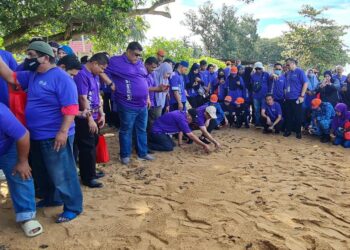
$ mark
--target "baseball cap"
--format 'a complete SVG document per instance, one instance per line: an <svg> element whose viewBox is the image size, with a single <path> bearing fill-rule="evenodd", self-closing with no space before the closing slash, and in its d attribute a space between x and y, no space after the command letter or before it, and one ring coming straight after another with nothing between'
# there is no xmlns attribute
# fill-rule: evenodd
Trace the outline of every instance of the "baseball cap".
<svg viewBox="0 0 350 250"><path fill-rule="evenodd" d="M218 101L218 96L216 94L212 94L210 98L210 102L215 103L219 102Z"/></svg>
<svg viewBox="0 0 350 250"><path fill-rule="evenodd" d="M235 103L239 105L244 104L245 100L243 99L245 98L239 97L235 100Z"/></svg>
<svg viewBox="0 0 350 250"><path fill-rule="evenodd" d="M312 103L312 108L315 109L316 109L321 105L322 101L321 99L317 98L316 98L312 100L311 105Z"/></svg>
<svg viewBox="0 0 350 250"><path fill-rule="evenodd" d="M212 119L217 119L216 110L217 109L213 106L208 106L205 110L209 115Z"/></svg>
<svg viewBox="0 0 350 250"><path fill-rule="evenodd" d="M34 50L50 56L53 57L55 57L52 47L47 43L42 41L35 41L31 43L30 43L27 49L28 50Z"/></svg>
<svg viewBox="0 0 350 250"><path fill-rule="evenodd" d="M226 96L224 100L224 101L228 102L232 102L232 97L230 96Z"/></svg>

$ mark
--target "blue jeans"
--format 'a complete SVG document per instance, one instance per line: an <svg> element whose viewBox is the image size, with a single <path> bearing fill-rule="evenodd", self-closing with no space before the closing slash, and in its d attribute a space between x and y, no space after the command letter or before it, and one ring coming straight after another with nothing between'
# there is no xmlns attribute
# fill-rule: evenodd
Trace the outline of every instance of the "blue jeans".
<svg viewBox="0 0 350 250"><path fill-rule="evenodd" d="M166 152L173 151L174 147L174 143L169 135L165 134L156 134L151 132L149 135L149 148L153 150Z"/></svg>
<svg viewBox="0 0 350 250"><path fill-rule="evenodd" d="M143 157L147 155L148 151L147 142L147 135L146 128L147 130L148 111L146 107L137 109L138 108L130 108L120 105L118 107L118 111L120 119L119 144L120 142L120 154L121 158L131 157L133 130L135 129L137 149L139 157Z"/></svg>
<svg viewBox="0 0 350 250"><path fill-rule="evenodd" d="M13 176L12 172L17 162L17 153L16 144L14 143L6 154L0 156L0 169L2 169L6 177L11 197L16 215L16 221L20 222L28 220L35 218L36 212L34 185L33 179L23 180L18 173Z"/></svg>
<svg viewBox="0 0 350 250"><path fill-rule="evenodd" d="M38 188L42 195L45 203L50 204L62 201L64 205L64 211L70 211L79 214L82 212L82 207L83 199L75 163L73 152L73 147L74 135L68 137L66 146L62 148L57 152L53 149L55 139L41 140L37 141L33 140L31 142L31 162L33 170L33 174Z"/></svg>
<svg viewBox="0 0 350 250"><path fill-rule="evenodd" d="M336 145L341 145L345 148L350 148L350 142L349 140L345 140L343 136L337 136L334 141L333 144Z"/></svg>
<svg viewBox="0 0 350 250"><path fill-rule="evenodd" d="M330 133L331 124L332 120L324 119L326 120L319 120L317 124L317 126L313 125L315 132L314 134L320 136L325 135L329 135Z"/></svg>
<svg viewBox="0 0 350 250"><path fill-rule="evenodd" d="M263 100L261 99L254 99L256 98L253 99L254 111L255 123L256 125L260 125L261 108Z"/></svg>

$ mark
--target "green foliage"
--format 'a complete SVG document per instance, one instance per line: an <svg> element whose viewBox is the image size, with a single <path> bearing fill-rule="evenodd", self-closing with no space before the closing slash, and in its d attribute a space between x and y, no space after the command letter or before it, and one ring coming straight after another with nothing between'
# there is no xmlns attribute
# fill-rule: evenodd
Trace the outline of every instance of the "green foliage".
<svg viewBox="0 0 350 250"><path fill-rule="evenodd" d="M345 26L337 25L334 20L331 20L324 17L322 15L326 9L317 10L310 6L306 5L301 9L302 10L298 13L308 20L307 21L298 23L291 22L287 22L291 31L284 34L281 44L284 48L282 55L285 57L294 57L298 59L302 67L308 68L311 67L317 67L322 71L326 69L330 69L339 64L344 64L350 61L347 53L348 51L343 43L342 38L346 33L349 26Z"/></svg>
<svg viewBox="0 0 350 250"><path fill-rule="evenodd" d="M145 46L144 59L151 56L155 56L159 49L163 49L166 53L166 58L169 58L176 62L180 62L182 60L188 61L191 65L194 63L198 63L202 60L206 60L209 64L214 64L219 67L225 67L225 63L219 60L209 57L202 56L198 58L193 58L194 50L188 43L186 39L182 40L167 40L161 37L162 38L154 38L152 41L150 46Z"/></svg>
<svg viewBox="0 0 350 250"><path fill-rule="evenodd" d="M41 37L47 40L66 41L71 39L75 36L85 35L90 36L99 50L101 49L110 51L132 39L141 40L145 37L144 31L149 27L141 15L155 12L161 15L166 15L166 12L159 11L155 11L156 8L172 1L170 0L166 1L162 0L155 1L147 0L138 1L130 0L26 0L22 1L14 0L7 0L5 1L0 1L0 35L4 40L4 46L8 49L14 51L19 51L24 49L31 38L36 36ZM153 4L155 8L134 9L135 5L140 6L148 3Z"/></svg>
<svg viewBox="0 0 350 250"><path fill-rule="evenodd" d="M158 50L162 49L166 51L166 57L171 59L175 61L187 60L192 57L193 51L193 49L185 46L184 41L180 40L166 40L165 38L161 37L160 38L156 38L152 39L151 44L150 46L146 46L145 49L144 58L146 58L150 56L155 56Z"/></svg>
<svg viewBox="0 0 350 250"><path fill-rule="evenodd" d="M278 62L281 62L283 59L281 53L282 55L283 48L280 44L281 40L281 38L274 38L270 39L266 38L260 38L257 41L255 45L256 56L255 61L260 61L265 64L270 64Z"/></svg>
<svg viewBox="0 0 350 250"><path fill-rule="evenodd" d="M185 25L189 28L194 35L199 35L204 45L204 49L209 56L225 59L223 58L239 58L243 60L251 60L254 55L255 42L258 40L257 29L258 20L257 20L250 16L239 17L236 9L232 6L223 5L221 10L215 11L212 2L207 2L198 8L198 12L191 10L185 14L185 19L183 23Z"/></svg>

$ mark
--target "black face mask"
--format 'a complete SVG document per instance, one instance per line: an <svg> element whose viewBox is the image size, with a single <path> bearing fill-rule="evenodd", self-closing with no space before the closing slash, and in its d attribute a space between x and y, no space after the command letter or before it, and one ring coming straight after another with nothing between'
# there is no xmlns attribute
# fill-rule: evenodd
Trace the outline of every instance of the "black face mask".
<svg viewBox="0 0 350 250"><path fill-rule="evenodd" d="M26 58L23 65L25 70L34 71L36 71L40 65L39 61L38 63L38 58L30 58L32 59Z"/></svg>

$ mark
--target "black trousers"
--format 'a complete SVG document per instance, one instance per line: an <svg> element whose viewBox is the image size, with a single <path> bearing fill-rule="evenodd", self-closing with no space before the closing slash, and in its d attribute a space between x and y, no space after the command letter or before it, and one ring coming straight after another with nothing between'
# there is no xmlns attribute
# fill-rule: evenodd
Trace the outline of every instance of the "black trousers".
<svg viewBox="0 0 350 250"><path fill-rule="evenodd" d="M88 182L95 178L96 174L96 148L98 141L98 133L94 134L90 133L87 119L75 118L76 128L76 143L78 147L79 153L79 164L80 174L82 182Z"/></svg>
<svg viewBox="0 0 350 250"><path fill-rule="evenodd" d="M198 95L199 96L195 96L189 97L187 98L192 108L196 108L202 105L203 101L203 97Z"/></svg>
<svg viewBox="0 0 350 250"><path fill-rule="evenodd" d="M166 152L173 151L175 145L170 136L166 134L161 134L149 133L148 136L148 145L151 150L160 151Z"/></svg>
<svg viewBox="0 0 350 250"><path fill-rule="evenodd" d="M217 119L211 119L207 128L208 133L211 133L218 125L217 121L215 120Z"/></svg>
<svg viewBox="0 0 350 250"><path fill-rule="evenodd" d="M285 118L285 128L286 132L290 132L294 131L297 133L301 133L301 129L303 116L302 108L302 104L298 104L296 103L297 99L292 99L294 100L286 100L285 103L285 113L286 111Z"/></svg>
<svg viewBox="0 0 350 250"><path fill-rule="evenodd" d="M104 93L103 98L103 108L104 112L106 115L106 122L108 125L112 125L113 120L112 115L112 106L111 93Z"/></svg>
<svg viewBox="0 0 350 250"><path fill-rule="evenodd" d="M270 125L267 124L267 119L263 117L260 117L260 121L263 126L266 131ZM280 122L275 125L275 127L274 127L276 132L280 132L282 129L283 124L283 120L280 121Z"/></svg>

